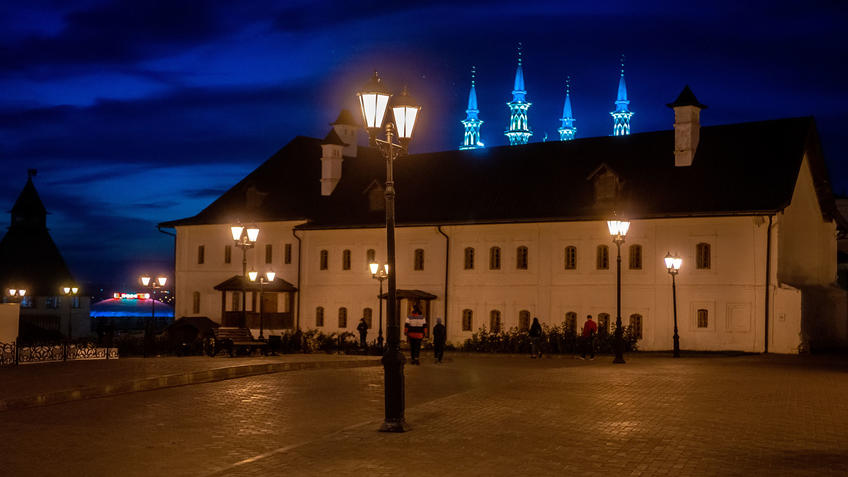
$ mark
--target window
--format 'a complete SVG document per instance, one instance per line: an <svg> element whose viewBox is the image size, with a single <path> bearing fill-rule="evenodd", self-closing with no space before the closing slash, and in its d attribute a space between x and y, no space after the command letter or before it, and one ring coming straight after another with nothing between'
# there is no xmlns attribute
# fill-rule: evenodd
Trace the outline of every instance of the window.
<svg viewBox="0 0 848 477"><path fill-rule="evenodd" d="M32 296L25 296L21 298L20 305L23 308L35 308L35 302Z"/></svg>
<svg viewBox="0 0 848 477"><path fill-rule="evenodd" d="M518 325L520 331L525 331L529 330L530 326L530 312L526 310L520 310L519 315Z"/></svg>
<svg viewBox="0 0 848 477"><path fill-rule="evenodd" d="M46 297L45 302L45 307L49 309L54 309L59 308L60 304L60 298L56 296L49 296L51 297Z"/></svg>
<svg viewBox="0 0 848 477"><path fill-rule="evenodd" d="M424 269L424 249L416 249L414 252L414 270L420 271Z"/></svg>
<svg viewBox="0 0 848 477"><path fill-rule="evenodd" d="M343 251L342 262L342 269L345 270L350 270L351 268L351 251L347 249Z"/></svg>
<svg viewBox="0 0 848 477"><path fill-rule="evenodd" d="M490 253L489 270L499 270L501 267L501 249L495 246L490 248Z"/></svg>
<svg viewBox="0 0 848 477"><path fill-rule="evenodd" d="M192 313L196 314L200 313L200 292L196 291L192 293Z"/></svg>
<svg viewBox="0 0 848 477"><path fill-rule="evenodd" d="M634 244L629 247L629 268L635 270L642 270L642 246Z"/></svg>
<svg viewBox="0 0 848 477"><path fill-rule="evenodd" d="M266 244L265 247L265 264L269 264L273 263L273 248L272 244Z"/></svg>
<svg viewBox="0 0 848 477"><path fill-rule="evenodd" d="M576 246L568 246L565 248L564 261L564 268L567 270L575 270L577 261L576 250Z"/></svg>
<svg viewBox="0 0 848 477"><path fill-rule="evenodd" d="M630 316L629 329L630 335L638 339L642 339L643 323L642 316L638 314L633 314Z"/></svg>
<svg viewBox="0 0 848 477"><path fill-rule="evenodd" d="M346 328L347 326L347 309L344 307L340 307L338 311L338 327L341 328Z"/></svg>
<svg viewBox="0 0 848 477"><path fill-rule="evenodd" d="M606 313L600 313L597 318L598 334L602 336L609 334L610 330L610 315Z"/></svg>
<svg viewBox="0 0 848 477"><path fill-rule="evenodd" d="M315 321L316 327L323 327L324 325L324 308L320 306L316 308Z"/></svg>
<svg viewBox="0 0 848 477"><path fill-rule="evenodd" d="M696 269L711 269L711 248L710 244L706 243L698 243L696 246Z"/></svg>
<svg viewBox="0 0 848 477"><path fill-rule="evenodd" d="M697 328L708 328L709 324L708 315L708 309L697 309Z"/></svg>
<svg viewBox="0 0 848 477"><path fill-rule="evenodd" d="M565 313L565 330L566 334L577 335L578 330L577 329L577 315L575 311Z"/></svg>
<svg viewBox="0 0 848 477"><path fill-rule="evenodd" d="M464 269L469 270L474 269L474 248L469 247L465 248L464 255Z"/></svg>
<svg viewBox="0 0 848 477"><path fill-rule="evenodd" d="M366 253L366 263L370 264L371 263L376 261L376 253L374 249L368 249Z"/></svg>
<svg viewBox="0 0 848 477"><path fill-rule="evenodd" d="M205 258L205 246L203 245L199 245L197 251L197 264L204 264Z"/></svg>
<svg viewBox="0 0 848 477"><path fill-rule="evenodd" d="M231 297L232 295L232 311L241 311L241 300L242 296L240 292L233 291Z"/></svg>
<svg viewBox="0 0 848 477"><path fill-rule="evenodd" d="M74 296L72 300L72 308L80 308L80 297L78 296Z"/></svg>
<svg viewBox="0 0 848 477"><path fill-rule="evenodd" d="M472 310L468 309L464 309L462 312L462 331L471 331L472 329L473 318L473 314Z"/></svg>
<svg viewBox="0 0 848 477"><path fill-rule="evenodd" d="M363 313L362 315L366 322L369 329L373 328L372 327L372 322L373 310L370 308L365 308L363 309Z"/></svg>
<svg viewBox="0 0 848 477"><path fill-rule="evenodd" d="M497 310L491 310L490 315L490 331L493 333L498 333L501 328L501 312Z"/></svg>
<svg viewBox="0 0 848 477"><path fill-rule="evenodd" d="M516 268L519 269L526 270L528 267L528 248L525 246L519 246L516 251Z"/></svg>
<svg viewBox="0 0 848 477"><path fill-rule="evenodd" d="M597 247L596 260L596 268L599 270L609 269L609 247L605 245L600 245Z"/></svg>
<svg viewBox="0 0 848 477"><path fill-rule="evenodd" d="M320 264L319 266L320 270L327 270L328 268L328 251L326 250L321 250L320 253Z"/></svg>
<svg viewBox="0 0 848 477"><path fill-rule="evenodd" d="M290 243L286 243L284 247L284 263L286 264L290 264L292 259L292 244Z"/></svg>
<svg viewBox="0 0 848 477"><path fill-rule="evenodd" d="M229 264L231 263L232 255L232 246L230 245L226 245L224 251L224 262L225 264Z"/></svg>

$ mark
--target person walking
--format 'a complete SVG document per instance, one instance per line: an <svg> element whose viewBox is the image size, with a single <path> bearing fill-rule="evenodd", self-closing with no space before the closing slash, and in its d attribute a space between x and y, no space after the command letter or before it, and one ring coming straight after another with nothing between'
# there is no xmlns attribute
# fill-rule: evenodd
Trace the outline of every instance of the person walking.
<svg viewBox="0 0 848 477"><path fill-rule="evenodd" d="M541 343L542 329L537 317L534 317L533 322L529 330L529 334L531 345L531 358L541 358L542 354L541 347Z"/></svg>
<svg viewBox="0 0 848 477"><path fill-rule="evenodd" d="M585 360L587 351L587 347L590 354L590 360L594 360L594 339L598 328L596 323L592 319L592 315L587 315L587 319L584 325L581 333L583 342L581 358Z"/></svg>
<svg viewBox="0 0 848 477"><path fill-rule="evenodd" d="M367 345L366 340L368 329L368 324L363 316L360 320L360 322L357 327L357 331L359 332L360 342L360 347L365 349Z"/></svg>
<svg viewBox="0 0 848 477"><path fill-rule="evenodd" d="M446 339L446 327L442 323L442 319L437 317L435 326L433 328L433 337L435 361L437 363L441 363L443 358Z"/></svg>
<svg viewBox="0 0 848 477"><path fill-rule="evenodd" d="M411 364L420 365L419 357L420 353L422 339L423 339L426 326L426 321L422 315L418 304L413 305L411 314L407 317L405 322L404 333L407 337L410 346Z"/></svg>

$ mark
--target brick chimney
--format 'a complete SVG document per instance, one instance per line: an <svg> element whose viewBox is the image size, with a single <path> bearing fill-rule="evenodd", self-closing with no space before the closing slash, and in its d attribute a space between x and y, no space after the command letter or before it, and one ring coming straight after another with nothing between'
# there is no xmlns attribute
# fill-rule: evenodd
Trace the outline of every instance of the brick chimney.
<svg viewBox="0 0 848 477"><path fill-rule="evenodd" d="M675 120L674 124L675 140L674 147L675 167L684 167L692 165L697 149L699 141L700 125L700 110L708 108L699 102L687 84L675 101L666 105L674 110Z"/></svg>

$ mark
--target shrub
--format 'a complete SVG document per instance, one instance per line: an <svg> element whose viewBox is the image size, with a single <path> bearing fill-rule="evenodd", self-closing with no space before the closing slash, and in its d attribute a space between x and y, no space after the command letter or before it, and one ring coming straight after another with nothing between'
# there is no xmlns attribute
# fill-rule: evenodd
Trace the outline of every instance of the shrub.
<svg viewBox="0 0 848 477"><path fill-rule="evenodd" d="M491 353L529 353L531 347L529 334L514 327L507 330L501 330L494 332L482 327L461 345L460 350L465 351ZM542 349L544 353L561 354L576 353L580 351L581 342L575 330L570 329L565 321L559 325L552 325L542 324ZM598 335L595 341L597 353L614 353L614 333ZM637 341L629 327L623 329L623 337L626 352L638 350Z"/></svg>

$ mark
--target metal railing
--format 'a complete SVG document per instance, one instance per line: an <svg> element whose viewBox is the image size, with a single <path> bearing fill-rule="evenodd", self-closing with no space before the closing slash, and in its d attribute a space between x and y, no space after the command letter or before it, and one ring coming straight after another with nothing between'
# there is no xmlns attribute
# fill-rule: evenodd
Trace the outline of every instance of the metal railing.
<svg viewBox="0 0 848 477"><path fill-rule="evenodd" d="M19 342L15 343L8 343L0 342L0 366L12 366L22 364L76 360L113 359L118 359L118 352L117 348L98 347L96 343L88 341L81 341L77 342L55 342L24 344Z"/></svg>

